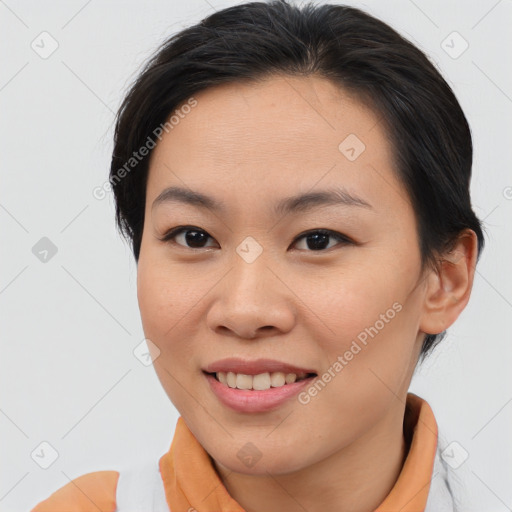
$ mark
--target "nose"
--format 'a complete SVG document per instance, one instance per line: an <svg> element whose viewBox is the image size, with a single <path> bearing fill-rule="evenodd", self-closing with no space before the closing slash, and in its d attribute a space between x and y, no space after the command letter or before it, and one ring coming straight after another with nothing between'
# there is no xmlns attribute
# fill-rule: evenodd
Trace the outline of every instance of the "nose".
<svg viewBox="0 0 512 512"><path fill-rule="evenodd" d="M270 267L264 257L260 256L256 261L249 263L238 257L234 260L233 267L215 288L214 298L207 315L207 321L209 328L219 334L249 339L273 336L287 332L292 329L296 319L296 310L293 304L293 292L286 286L284 276L280 276L278 270Z"/></svg>

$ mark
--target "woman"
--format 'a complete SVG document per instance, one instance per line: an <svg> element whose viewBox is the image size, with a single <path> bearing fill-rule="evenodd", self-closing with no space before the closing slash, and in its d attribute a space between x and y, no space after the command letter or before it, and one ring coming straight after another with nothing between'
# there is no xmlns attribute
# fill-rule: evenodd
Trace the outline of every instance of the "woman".
<svg viewBox="0 0 512 512"><path fill-rule="evenodd" d="M415 367L433 349L469 302L476 263L484 244L482 228L470 205L472 142L468 123L451 89L422 52L382 22L355 8L331 5L297 7L282 1L269 3L247 3L222 10L167 40L137 78L118 112L110 177L115 198L118 227L131 243L137 264L138 300L145 334L158 378L180 415L170 450L157 463L128 471L100 471L80 476L37 505L32 512L63 510L255 511L344 510L367 512L459 510L435 419L428 403L408 390Z"/></svg>

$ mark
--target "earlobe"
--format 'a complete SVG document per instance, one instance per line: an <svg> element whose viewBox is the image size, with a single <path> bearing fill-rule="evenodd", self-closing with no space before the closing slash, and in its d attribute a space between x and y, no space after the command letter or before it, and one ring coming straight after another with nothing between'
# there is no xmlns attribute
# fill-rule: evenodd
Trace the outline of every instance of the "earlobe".
<svg viewBox="0 0 512 512"><path fill-rule="evenodd" d="M450 252L443 254L439 262L437 271L432 270L427 279L422 315L419 328L423 332L427 334L437 334L443 331L453 324L467 304L471 293L473 282L477 256L478 241L474 231L467 229L460 234L457 243Z"/></svg>

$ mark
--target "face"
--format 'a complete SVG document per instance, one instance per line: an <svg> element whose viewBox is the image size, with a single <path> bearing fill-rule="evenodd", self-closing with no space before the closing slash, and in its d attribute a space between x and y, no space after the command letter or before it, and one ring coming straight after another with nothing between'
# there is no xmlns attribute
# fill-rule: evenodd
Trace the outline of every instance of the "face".
<svg viewBox="0 0 512 512"><path fill-rule="evenodd" d="M339 87L322 78L277 76L258 83L226 84L195 94L196 104L162 138L152 153L148 178L144 227L138 267L138 298L145 335L153 344L154 366L165 391L197 439L219 465L244 474L283 474L308 467L364 439L389 421L391 413L404 406L396 396L405 398L422 340L420 321L425 289L420 273L419 243L413 209L393 167L391 147L377 115ZM204 368L229 356L251 361L266 358L313 371L317 375L279 404L267 410L239 410L225 404L212 389ZM206 195L214 202L205 206L171 194L154 202L170 186ZM243 449L259 453L261 463L251 466L239 455ZM284 202L288 198L313 193L315 198ZM318 194L345 191L329 201ZM186 227L173 235L173 228Z"/></svg>

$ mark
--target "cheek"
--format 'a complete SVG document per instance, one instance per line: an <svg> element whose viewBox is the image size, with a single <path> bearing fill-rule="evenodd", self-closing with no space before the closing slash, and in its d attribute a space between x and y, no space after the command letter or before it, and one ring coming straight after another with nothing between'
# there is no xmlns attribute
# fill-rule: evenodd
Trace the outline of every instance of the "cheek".
<svg viewBox="0 0 512 512"><path fill-rule="evenodd" d="M335 383L330 389L352 389L353 397L358 395L357 388L369 397L374 393L369 391L376 385L386 389L380 378L395 391L401 386L410 367L417 333L418 306L409 292L411 280L389 265L387 273L373 267L362 268L354 273L342 275L321 289L317 294L314 308L321 312L319 316L323 324L329 327L324 337L318 339L326 356L326 372L337 377L331 379ZM333 406L339 398L333 393ZM329 379L329 375L325 374L325 379Z"/></svg>
<svg viewBox="0 0 512 512"><path fill-rule="evenodd" d="M176 325L191 312L195 300L194 291L197 287L197 282L192 287L184 277L183 273L163 264L156 258L152 258L150 254L141 253L137 270L137 294L142 323L144 328L145 335L159 346L161 350L165 350L165 339L171 339Z"/></svg>
<svg viewBox="0 0 512 512"><path fill-rule="evenodd" d="M377 272L371 267L361 268L345 273L334 272L329 280L317 287L317 292L308 294L315 302L314 308L320 313L319 317L330 329L331 334L339 341L355 338L367 328L374 325L384 315L394 318L396 312L393 308L393 303L402 301L403 295L400 284L394 280L390 273Z"/></svg>
<svg viewBox="0 0 512 512"><path fill-rule="evenodd" d="M183 272L179 273L158 261L157 257L150 258L148 252L143 255L141 250L137 272L137 294L141 319L145 337L158 347L157 355L153 361L153 366L164 390L171 401L179 411L184 411L190 408L190 397L179 384L191 376L187 370L196 355L193 342L194 332L190 329L192 317L195 311L193 306L199 301L191 290L196 289L184 279Z"/></svg>
<svg viewBox="0 0 512 512"><path fill-rule="evenodd" d="M137 275L137 293L142 322L147 336L158 333L172 318L175 313L178 303L173 303L169 287L169 283L167 279L163 279L161 273L155 265L147 265L139 263Z"/></svg>
<svg viewBox="0 0 512 512"><path fill-rule="evenodd" d="M199 332L204 323L204 301L208 299L208 293L218 279L216 275L194 267L171 262L165 254L161 255L159 249L147 248L140 255L137 271L137 295L141 319L145 336L159 348L161 356L155 362L156 371L162 365L174 375L181 374L185 368L193 367L202 351L200 345L202 337Z"/></svg>

